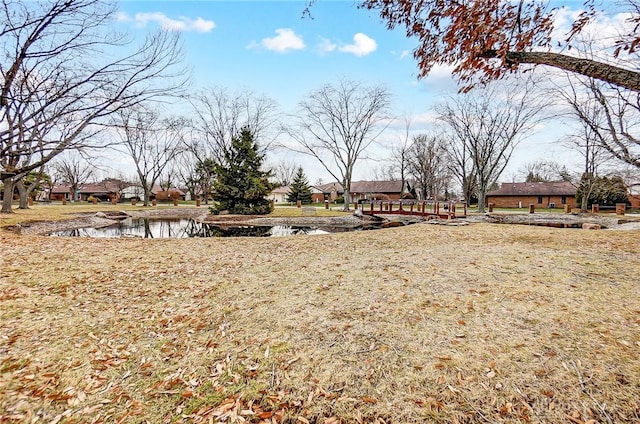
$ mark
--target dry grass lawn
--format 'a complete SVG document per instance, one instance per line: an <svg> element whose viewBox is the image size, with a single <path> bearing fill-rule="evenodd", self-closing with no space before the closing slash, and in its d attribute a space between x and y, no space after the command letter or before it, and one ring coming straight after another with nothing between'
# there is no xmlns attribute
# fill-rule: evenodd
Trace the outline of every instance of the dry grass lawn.
<svg viewBox="0 0 640 424"><path fill-rule="evenodd" d="M484 224L456 227L419 224L401 228L308 237L168 240L47 238L0 233L0 422L107 423L221 422L320 423L507 422L606 423L640 422L640 248L638 231L592 231Z"/></svg>

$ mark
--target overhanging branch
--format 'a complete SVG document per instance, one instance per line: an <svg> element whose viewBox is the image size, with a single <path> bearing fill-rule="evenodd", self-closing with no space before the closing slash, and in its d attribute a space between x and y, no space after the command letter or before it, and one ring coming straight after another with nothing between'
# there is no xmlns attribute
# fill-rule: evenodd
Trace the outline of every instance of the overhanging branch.
<svg viewBox="0 0 640 424"><path fill-rule="evenodd" d="M507 52L504 56L505 62L510 65L527 64L540 64L554 67L586 76L595 78L636 92L640 92L640 73L613 65L589 59L579 58L558 53L548 52ZM499 57L497 50L488 50L481 56L485 58L495 58Z"/></svg>

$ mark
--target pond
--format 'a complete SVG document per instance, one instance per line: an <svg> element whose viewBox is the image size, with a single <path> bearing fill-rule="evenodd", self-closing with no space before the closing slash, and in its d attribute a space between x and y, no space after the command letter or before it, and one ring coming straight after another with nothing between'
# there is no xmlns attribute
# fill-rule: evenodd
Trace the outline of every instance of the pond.
<svg viewBox="0 0 640 424"><path fill-rule="evenodd" d="M379 225L372 226L348 227L300 226L287 226L283 225L265 226L244 225L235 226L207 224L190 219L183 219L128 218L116 224L105 227L93 228L83 228L52 232L50 236L79 237L104 238L124 238L128 237L149 238L181 238L204 237L274 237L298 235L317 235L337 232L354 231L383 228Z"/></svg>

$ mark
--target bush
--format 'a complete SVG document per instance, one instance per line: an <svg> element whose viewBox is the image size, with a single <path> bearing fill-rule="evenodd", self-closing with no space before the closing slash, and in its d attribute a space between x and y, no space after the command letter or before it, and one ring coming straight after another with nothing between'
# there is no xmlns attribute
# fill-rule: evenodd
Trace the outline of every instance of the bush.
<svg viewBox="0 0 640 424"><path fill-rule="evenodd" d="M334 200L335 205L336 204L344 204L344 197L339 197Z"/></svg>

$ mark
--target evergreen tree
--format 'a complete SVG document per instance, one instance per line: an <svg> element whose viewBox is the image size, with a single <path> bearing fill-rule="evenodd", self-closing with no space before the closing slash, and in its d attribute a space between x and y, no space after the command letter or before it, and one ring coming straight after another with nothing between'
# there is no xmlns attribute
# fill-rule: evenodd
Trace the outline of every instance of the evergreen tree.
<svg viewBox="0 0 640 424"><path fill-rule="evenodd" d="M271 212L273 207L271 203L266 197L275 186L267 180L271 173L260 170L264 160L264 155L258 152L258 147L250 130L244 127L238 136L233 137L230 148L225 152L223 164L216 164L215 169L216 179L214 185L214 200L219 204L210 210L215 214L222 210L226 210L233 214L267 214Z"/></svg>
<svg viewBox="0 0 640 424"><path fill-rule="evenodd" d="M628 199L628 190L621 177L615 176L610 178L606 177L594 177L590 174L585 173L582 178L576 194L576 198L580 203L586 196L587 200L586 204L598 204L601 206L613 206L617 203L627 203Z"/></svg>
<svg viewBox="0 0 640 424"><path fill-rule="evenodd" d="M302 167L299 167L297 172L290 187L290 193L288 197L288 201L294 203L300 200L302 204L310 204L312 201L312 193L306 176L303 171Z"/></svg>

